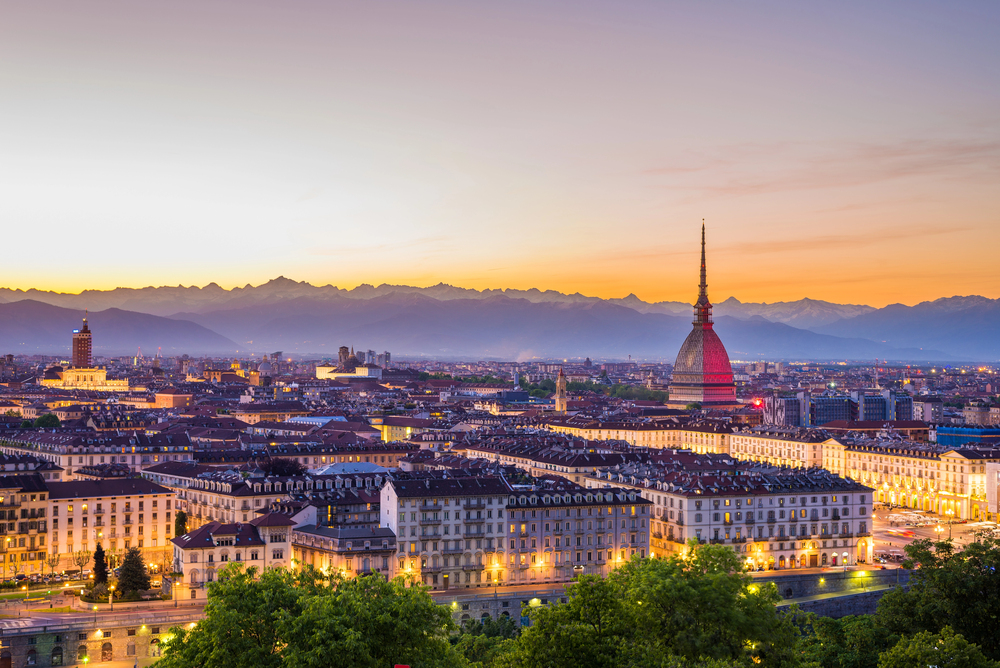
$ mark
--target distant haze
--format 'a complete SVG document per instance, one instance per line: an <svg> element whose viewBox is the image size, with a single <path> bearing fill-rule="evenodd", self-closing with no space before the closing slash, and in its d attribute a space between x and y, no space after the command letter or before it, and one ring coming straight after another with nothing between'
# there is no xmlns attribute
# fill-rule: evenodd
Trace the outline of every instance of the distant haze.
<svg viewBox="0 0 1000 668"><path fill-rule="evenodd" d="M4 232L0 286L76 291L121 286L262 283L278 275L346 288L381 283L549 289L611 299L633 294L648 302L690 302L696 294L699 222L707 220L710 294L719 302L731 294L754 304L812 299L879 307L960 295L1000 296L995 257L1000 244L1000 3L990 0L955 2L724 2L513 0L509 2L181 0L163 1L5 2L0 29L0 214Z"/></svg>

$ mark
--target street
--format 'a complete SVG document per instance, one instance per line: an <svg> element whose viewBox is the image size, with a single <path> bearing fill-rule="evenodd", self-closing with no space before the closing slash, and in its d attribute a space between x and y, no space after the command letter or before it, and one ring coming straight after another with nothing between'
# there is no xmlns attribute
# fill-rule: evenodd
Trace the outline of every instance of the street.
<svg viewBox="0 0 1000 668"><path fill-rule="evenodd" d="M978 522L948 524L948 518L930 513L901 508L887 509L883 508L875 511L873 526L874 552L876 556L881 554L905 556L904 547L917 539L944 540L951 536L958 550L975 540L974 532L996 528L996 523ZM931 523L924 526L915 526L920 521ZM890 517L903 521L890 522Z"/></svg>

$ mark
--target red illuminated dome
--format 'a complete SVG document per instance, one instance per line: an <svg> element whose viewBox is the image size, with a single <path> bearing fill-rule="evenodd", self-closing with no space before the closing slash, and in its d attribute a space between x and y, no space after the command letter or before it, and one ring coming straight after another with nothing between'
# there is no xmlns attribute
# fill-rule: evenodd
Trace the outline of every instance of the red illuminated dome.
<svg viewBox="0 0 1000 668"><path fill-rule="evenodd" d="M692 332L688 335L680 349L675 362L669 394L669 406L683 407L696 402L705 408L725 408L739 406L735 393L735 384L728 354L721 340L713 329L712 308L707 293L705 250L705 230L703 224L702 235L701 280L698 299L694 307L694 319Z"/></svg>

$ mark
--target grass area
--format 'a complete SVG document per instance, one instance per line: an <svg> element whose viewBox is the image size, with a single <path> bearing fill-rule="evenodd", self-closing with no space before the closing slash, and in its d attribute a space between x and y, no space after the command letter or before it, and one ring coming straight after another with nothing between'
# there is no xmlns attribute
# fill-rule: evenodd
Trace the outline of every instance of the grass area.
<svg viewBox="0 0 1000 668"><path fill-rule="evenodd" d="M76 613L81 612L65 605L64 607L52 608L51 609L45 608L41 608L33 609L36 611L41 612L58 614L63 613Z"/></svg>

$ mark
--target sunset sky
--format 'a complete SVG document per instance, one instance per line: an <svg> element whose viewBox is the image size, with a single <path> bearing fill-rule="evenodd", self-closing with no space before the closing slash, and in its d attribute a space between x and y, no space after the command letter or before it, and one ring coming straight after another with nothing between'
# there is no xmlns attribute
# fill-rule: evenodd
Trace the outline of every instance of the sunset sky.
<svg viewBox="0 0 1000 668"><path fill-rule="evenodd" d="M708 224L710 296L772 302L805 297L878 306L966 294L1000 297L1000 2L877 2L455 1L67 1L5 2L0 27L0 219L3 231L0 287L69 290L122 286L261 283L279 275L347 288L363 283L450 284L473 288L542 288L599 296L692 301L696 295L700 222Z"/></svg>

